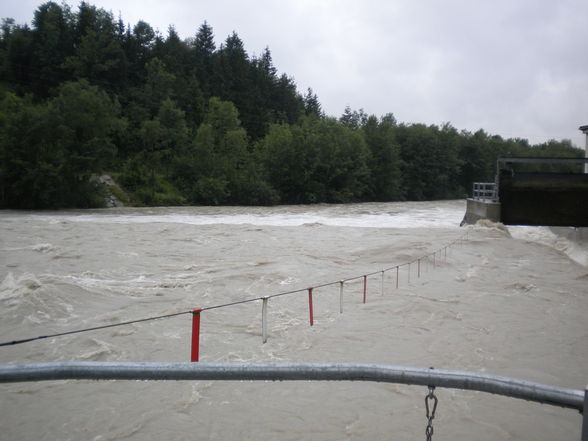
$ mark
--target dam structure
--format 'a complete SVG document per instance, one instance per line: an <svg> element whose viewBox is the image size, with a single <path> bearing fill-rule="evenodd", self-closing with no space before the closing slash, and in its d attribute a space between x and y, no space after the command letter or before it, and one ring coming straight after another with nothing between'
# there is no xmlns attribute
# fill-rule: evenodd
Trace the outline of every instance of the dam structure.
<svg viewBox="0 0 588 441"><path fill-rule="evenodd" d="M549 226L554 227L588 227L588 174L584 171L588 164L588 158L547 158L525 157L500 157L497 161L497 171L495 182L473 183L472 197L467 199L467 210L462 224L475 224L480 218L509 225Z"/></svg>

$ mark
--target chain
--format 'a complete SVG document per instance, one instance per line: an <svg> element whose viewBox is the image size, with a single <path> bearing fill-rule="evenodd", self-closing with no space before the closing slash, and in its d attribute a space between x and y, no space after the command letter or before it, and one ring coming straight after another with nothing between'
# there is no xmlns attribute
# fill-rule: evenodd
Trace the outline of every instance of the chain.
<svg viewBox="0 0 588 441"><path fill-rule="evenodd" d="M438 402L438 399L435 394L435 386L428 386L429 391L425 398L426 417L428 421L425 432L426 436L426 441L431 441L434 432L433 425L433 421L435 417L436 410Z"/></svg>

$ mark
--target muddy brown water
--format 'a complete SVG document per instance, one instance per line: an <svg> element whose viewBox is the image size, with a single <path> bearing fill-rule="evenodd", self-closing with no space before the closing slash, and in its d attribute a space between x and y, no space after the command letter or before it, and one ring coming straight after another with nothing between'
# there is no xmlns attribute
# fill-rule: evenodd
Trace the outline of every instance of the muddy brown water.
<svg viewBox="0 0 588 441"><path fill-rule="evenodd" d="M306 292L269 300L269 342L261 343L261 302L207 311L202 316L201 361L310 361L363 362L476 371L583 390L588 381L588 269L578 262L583 249L556 238L547 229L505 228L490 223L460 229L464 201L442 202L339 205L261 208L225 207L134 209L46 212L0 212L0 341L6 341L188 310L303 288L384 269L441 249L468 232L468 239L431 259L422 261L420 278L415 265L401 268L398 289L395 271L387 272L382 294L379 275L368 279L367 304L362 304L363 281L350 282L345 288L344 314L340 314L338 285L314 291L315 326L309 327ZM0 385L0 440L424 440L426 424L423 387L354 382L224 382L58 381ZM434 440L579 440L581 420L579 412L469 391L438 389L439 405L435 423ZM189 315L0 348L0 363L79 360L124 361L189 361L191 317Z"/></svg>

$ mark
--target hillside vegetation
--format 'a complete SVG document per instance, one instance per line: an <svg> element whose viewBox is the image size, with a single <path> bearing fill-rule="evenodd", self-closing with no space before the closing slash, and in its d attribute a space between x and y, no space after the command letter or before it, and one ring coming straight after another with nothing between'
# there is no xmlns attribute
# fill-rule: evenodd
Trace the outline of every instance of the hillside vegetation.
<svg viewBox="0 0 588 441"><path fill-rule="evenodd" d="M0 40L0 208L30 208L94 207L104 205L103 189L91 177L106 172L114 176L136 205L226 204L256 205L290 203L425 200L464 197L473 182L493 180L497 155L582 156L582 152L566 140L531 146L525 139L504 139L481 130L474 133L459 130L450 125L399 124L392 114L376 116L347 108L339 118L324 115L318 96L310 89L300 94L292 77L277 72L268 47L258 56L249 56L240 37L233 32L217 48L212 28L206 21L196 29L193 38L182 40L171 25L164 37L142 20L131 27L104 10L83 1L75 11L62 4L47 1L36 9L30 26L3 19Z"/></svg>

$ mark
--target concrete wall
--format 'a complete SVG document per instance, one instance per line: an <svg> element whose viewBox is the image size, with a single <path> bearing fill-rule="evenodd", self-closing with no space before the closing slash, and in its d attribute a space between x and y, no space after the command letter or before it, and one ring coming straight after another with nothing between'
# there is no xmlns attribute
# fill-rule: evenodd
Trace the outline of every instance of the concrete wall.
<svg viewBox="0 0 588 441"><path fill-rule="evenodd" d="M588 245L588 228L583 228L561 227L550 227L551 231L555 234L559 236L563 237L569 240L582 245Z"/></svg>
<svg viewBox="0 0 588 441"><path fill-rule="evenodd" d="M474 224L481 219L487 219L493 222L500 222L501 210L501 203L489 202L471 199L467 199L467 204L466 213L462 222L462 224Z"/></svg>

